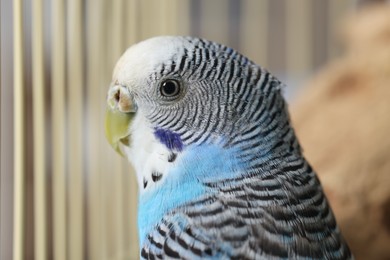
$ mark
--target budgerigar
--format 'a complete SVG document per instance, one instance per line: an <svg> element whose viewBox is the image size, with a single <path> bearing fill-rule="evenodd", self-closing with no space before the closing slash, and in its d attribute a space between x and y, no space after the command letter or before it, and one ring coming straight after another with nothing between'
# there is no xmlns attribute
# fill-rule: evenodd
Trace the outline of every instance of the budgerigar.
<svg viewBox="0 0 390 260"><path fill-rule="evenodd" d="M352 255L338 227L317 176L304 157L289 120L286 104L281 93L283 84L268 72L231 48L199 38L165 36L150 39L130 47L119 60L114 70L112 83L108 93L108 109L106 121L106 131L108 139L116 150L125 154L135 169L139 186L139 205L138 224L141 257L145 259L287 259L351 259Z"/></svg>

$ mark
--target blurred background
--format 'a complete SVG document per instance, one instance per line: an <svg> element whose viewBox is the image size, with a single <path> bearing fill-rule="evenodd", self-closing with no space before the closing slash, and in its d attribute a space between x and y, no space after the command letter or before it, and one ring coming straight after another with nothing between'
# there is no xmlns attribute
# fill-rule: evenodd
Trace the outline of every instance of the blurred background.
<svg viewBox="0 0 390 260"><path fill-rule="evenodd" d="M287 84L285 95L291 104L292 116L307 156L319 173L345 235L358 259L390 259L389 246L390 221L389 168L390 142L380 138L390 132L388 123L389 102L376 102L388 96L390 70L383 69L389 64L390 28L388 1L326 0L136 0L1 0L1 112L0 259L44 259L138 259L136 220L137 189L130 165L118 156L105 140L104 131L105 98L114 64L127 47L136 42L157 35L191 35L205 38L231 46L269 70ZM373 82L370 77L380 79L375 86L386 86L383 91L371 96L369 90L360 94L359 84ZM372 151L380 151L380 156L362 157L367 150L363 141L374 135L379 137L370 143ZM346 143L346 139L367 123L372 128ZM361 10L373 9L374 4L381 4L374 15L365 15L363 21L359 18ZM358 93L367 103L357 103L351 97ZM348 186L355 173L359 175L359 184ZM373 193L371 187L379 188L372 200L362 201ZM361 71L375 72L360 81ZM383 47L384 52L373 57L372 52ZM381 28L382 23L387 25L377 36L375 28ZM354 221L350 219L359 214L364 220ZM384 223L371 229L370 223ZM381 41L383 37L387 44L370 44ZM350 72L347 68L361 64ZM383 167L377 171L369 165ZM374 116L378 104L383 104ZM370 242L381 241L370 247ZM377 142L381 144L382 150L378 150ZM356 168L344 166L346 162ZM353 151L341 149L348 146ZM378 121L381 132L377 133Z"/></svg>

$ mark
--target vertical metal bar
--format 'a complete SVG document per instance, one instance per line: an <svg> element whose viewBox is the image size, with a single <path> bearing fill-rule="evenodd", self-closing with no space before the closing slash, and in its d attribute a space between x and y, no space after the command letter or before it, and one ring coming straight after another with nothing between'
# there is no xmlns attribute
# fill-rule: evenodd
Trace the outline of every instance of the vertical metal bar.
<svg viewBox="0 0 390 260"><path fill-rule="evenodd" d="M22 260L23 258L24 223L24 207L25 202L24 198L25 178L25 160L24 153L25 149L24 130L24 85L23 78L24 74L23 65L23 11L22 0L14 0L13 4L14 40L14 110L14 237L13 252L14 260Z"/></svg>
<svg viewBox="0 0 390 260"><path fill-rule="evenodd" d="M115 210L115 204L111 202L115 199L113 195L114 187L113 174L118 174L121 170L121 161L117 154L112 151L111 147L106 146L105 152L104 165L104 172L102 175L102 181L106 184L102 186L102 202L105 211L103 217L103 235L107 238L105 241L105 254L106 259L113 258L115 247L115 230L113 217ZM107 1L105 11L107 16L105 26L106 26L105 37L107 39L104 43L104 51L106 62L106 67L104 68L107 73L111 73L114 65L113 54L115 51L113 47L114 41L117 40L112 32L113 24L113 5ZM102 96L105 102L108 88L107 88ZM111 80L112 79L107 76L106 81L108 85ZM105 107L105 105L101 107Z"/></svg>
<svg viewBox="0 0 390 260"><path fill-rule="evenodd" d="M68 194L69 218L69 234L68 239L69 255L69 259L75 260L79 260L83 259L84 240L83 237L83 179L83 141L82 137L83 125L83 73L82 30L83 26L82 13L82 2L77 0L70 0L67 5L68 25L67 37L68 41L67 51L68 59L67 65L69 90L68 95L68 127L69 131L68 152L69 163L68 172L69 179Z"/></svg>
<svg viewBox="0 0 390 260"><path fill-rule="evenodd" d="M311 23L313 26L311 27L312 57L311 61L313 69L317 69L326 62L327 56L327 45L326 47L327 41L328 35L327 35L329 31L327 27L329 25L326 21L328 16L328 12L329 8L328 7L329 1L312 1L311 18Z"/></svg>
<svg viewBox="0 0 390 260"><path fill-rule="evenodd" d="M13 252L14 234L13 229L15 220L14 215L14 171L13 167L14 161L14 148L13 144L14 134L13 128L14 120L13 102L14 102L13 93L14 95L13 84L13 54L14 50L12 33L13 27L13 22L12 1L1 1L1 13L0 17L1 23L1 38L0 36L1 45L0 49L1 55L1 119L0 125L1 131L1 139L0 144L1 148L0 169L0 227L0 259L13 259Z"/></svg>
<svg viewBox="0 0 390 260"><path fill-rule="evenodd" d="M269 18L267 34L266 37L268 41L267 45L268 47L268 64L267 66L272 73L279 77L285 76L280 74L285 73L286 65L286 26L286 3L290 1L278 0L271 0L267 3L269 7L267 11L269 12L268 18Z"/></svg>
<svg viewBox="0 0 390 260"><path fill-rule="evenodd" d="M110 175L113 179L112 192L113 197L111 198L114 203L111 204L114 208L111 221L113 222L111 226L113 233L113 246L112 250L113 254L112 257L115 258L120 259L124 258L124 232L123 228L124 218L123 202L124 186L123 180L124 170L125 169L123 159L118 156L114 159L119 162L115 163L116 166L114 172ZM113 66L122 54L124 48L123 46L124 40L123 26L124 22L123 9L124 5L123 0L117 0L112 3L112 30L111 28L112 50L111 57Z"/></svg>
<svg viewBox="0 0 390 260"><path fill-rule="evenodd" d="M87 137L88 149L87 165L88 187L88 224L88 259L102 260L106 259L105 245L106 239L103 235L102 217L105 211L102 207L102 191L104 183L101 180L102 176L101 165L104 161L100 160L101 148L101 143L103 138L103 132L98 130L102 129L103 124L100 108L104 99L100 97L99 88L106 87L102 78L104 61L102 57L104 39L102 30L104 18L103 9L104 0L88 0L87 3L87 65L87 105L88 133Z"/></svg>
<svg viewBox="0 0 390 260"><path fill-rule="evenodd" d="M124 191L124 219L125 223L124 224L125 254L128 259L129 258L139 259L139 250L137 230L137 213L138 191L137 183L133 169L128 164L125 168L124 181L125 186ZM124 32L126 37L125 46L126 48L138 41L140 33L139 30L139 9L140 5L139 0L127 0L125 4L126 15L124 16L125 22Z"/></svg>
<svg viewBox="0 0 390 260"><path fill-rule="evenodd" d="M221 0L217 0L211 1L201 0L201 29L200 27L201 36L211 40L217 41L217 42L229 45L229 16L228 18L229 10L229 1ZM214 11L218 9L218 12Z"/></svg>
<svg viewBox="0 0 390 260"><path fill-rule="evenodd" d="M175 32L179 35L190 35L191 22L191 18L190 1L192 0L176 0L175 3L177 6L176 14L177 16L176 22L177 20L176 28L177 26L177 32Z"/></svg>
<svg viewBox="0 0 390 260"><path fill-rule="evenodd" d="M241 3L241 13L242 21L241 19L240 38L240 48L243 53L249 57L255 62L262 66L267 67L267 59L268 47L267 43L268 27L268 22L269 18L268 13L268 0L256 1L258 0L242 0Z"/></svg>
<svg viewBox="0 0 390 260"><path fill-rule="evenodd" d="M146 0L148 1L140 1L139 9L140 15L140 34L141 40L143 40L154 36L161 35L164 27L163 12L159 11L163 8L164 2L160 1Z"/></svg>
<svg viewBox="0 0 390 260"><path fill-rule="evenodd" d="M133 44L138 40L139 40L139 17L140 19L139 11L140 5L139 0L128 0L126 1L125 2L125 10L126 14L124 17L125 21L125 35L126 37L125 42L125 46L126 48Z"/></svg>
<svg viewBox="0 0 390 260"><path fill-rule="evenodd" d="M201 35L201 2L199 1L190 0L189 5L190 3L190 25L189 23L191 35L195 36L196 37L200 37Z"/></svg>
<svg viewBox="0 0 390 260"><path fill-rule="evenodd" d="M166 35L176 35L177 33L178 22L177 17L178 9L177 11L178 6L176 0L165 0L162 5L162 9L163 19L161 20L162 26L162 33Z"/></svg>
<svg viewBox="0 0 390 260"><path fill-rule="evenodd" d="M327 0L329 1L328 8L327 27L328 31L327 50L327 58L330 59L336 57L340 52L341 48L337 33L339 33L339 27L341 19L345 13L351 6L351 0L347 1L331 0Z"/></svg>
<svg viewBox="0 0 390 260"><path fill-rule="evenodd" d="M238 50L240 47L240 34L241 14L242 2L235 0L229 0L228 2L229 18L228 22L229 32L228 36L229 38L229 46L233 48Z"/></svg>
<svg viewBox="0 0 390 260"><path fill-rule="evenodd" d="M32 16L33 20L32 29L32 47L33 63L33 105L34 139L34 207L35 235L34 239L35 245L35 258L42 260L47 259L46 216L46 184L45 159L45 144L44 95L44 84L43 29L42 17L43 15L42 8L43 10L42 0L35 0L32 4Z"/></svg>
<svg viewBox="0 0 390 260"><path fill-rule="evenodd" d="M52 162L53 182L52 192L53 200L53 237L54 241L53 246L54 250L53 254L55 260L64 260L68 259L67 248L67 236L68 232L67 223L66 198L66 184L65 141L66 137L65 132L65 118L66 116L65 107L65 33L64 0L54 0L52 3L52 12L51 16L52 22L52 50L51 54L52 60L52 77L51 81L52 95L52 152L53 164Z"/></svg>
<svg viewBox="0 0 390 260"><path fill-rule="evenodd" d="M312 41L311 37L312 27L311 10L312 0L298 0L296 1L286 1L287 6L286 10L287 42L286 48L287 56L287 73L296 77L301 77L306 76L303 74L310 72L312 65L311 61L312 59Z"/></svg>
<svg viewBox="0 0 390 260"><path fill-rule="evenodd" d="M102 184L100 187L101 191L99 195L99 199L100 221L102 241L100 251L103 259L109 259L110 242L112 239L109 232L111 227L109 221L109 213L112 209L110 207L110 202L108 199L110 192L110 184L111 175L113 172L112 165L117 163L117 161L114 162L114 156L117 156L108 143L105 138L101 137L100 141L101 149L99 154L99 158L101 163L101 169L102 173L100 177L100 180ZM99 93L99 102L105 101L109 84L111 80L111 76L112 64L110 64L111 58L110 54L112 39L110 39L111 23L112 20L110 7L112 2L108 0L104 0L102 31L103 35L103 39L101 43L101 56L102 60L101 67L102 71L100 81L106 86L103 86L98 89ZM100 126L104 126L104 119L106 111L106 105L101 103L98 110L99 114ZM104 130L102 128L102 135Z"/></svg>

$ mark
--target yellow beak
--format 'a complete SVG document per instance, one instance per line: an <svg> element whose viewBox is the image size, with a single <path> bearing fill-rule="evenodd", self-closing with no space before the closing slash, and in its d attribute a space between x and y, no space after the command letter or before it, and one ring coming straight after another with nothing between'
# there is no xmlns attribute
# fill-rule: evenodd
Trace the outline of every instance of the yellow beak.
<svg viewBox="0 0 390 260"><path fill-rule="evenodd" d="M107 108L105 122L105 131L106 137L111 146L122 156L124 155L120 147L121 142L124 145L129 146L130 130L129 130L131 122L135 114L131 112L129 113L124 113L117 110L114 110L110 108Z"/></svg>
<svg viewBox="0 0 390 260"><path fill-rule="evenodd" d="M106 112L105 125L105 131L106 137L111 146L122 156L124 155L121 149L121 144L128 146L130 145L130 126L131 122L135 115L136 107L132 100L131 96L125 88L121 86L116 85L111 87L108 94L108 104Z"/></svg>

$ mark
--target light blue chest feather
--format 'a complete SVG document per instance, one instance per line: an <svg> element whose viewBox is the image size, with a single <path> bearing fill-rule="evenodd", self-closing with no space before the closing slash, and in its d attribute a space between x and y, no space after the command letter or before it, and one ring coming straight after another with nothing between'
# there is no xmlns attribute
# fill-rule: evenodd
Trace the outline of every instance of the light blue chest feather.
<svg viewBox="0 0 390 260"><path fill-rule="evenodd" d="M177 161L167 173L162 184L152 190L146 191L140 195L138 221L140 240L141 246L149 232L158 224L166 213L186 203L194 200L213 191L202 184L206 181L215 181L219 179L224 179L237 176L243 167L236 157L239 153L233 149L225 149L217 145L204 145L202 146L189 146L181 153Z"/></svg>

